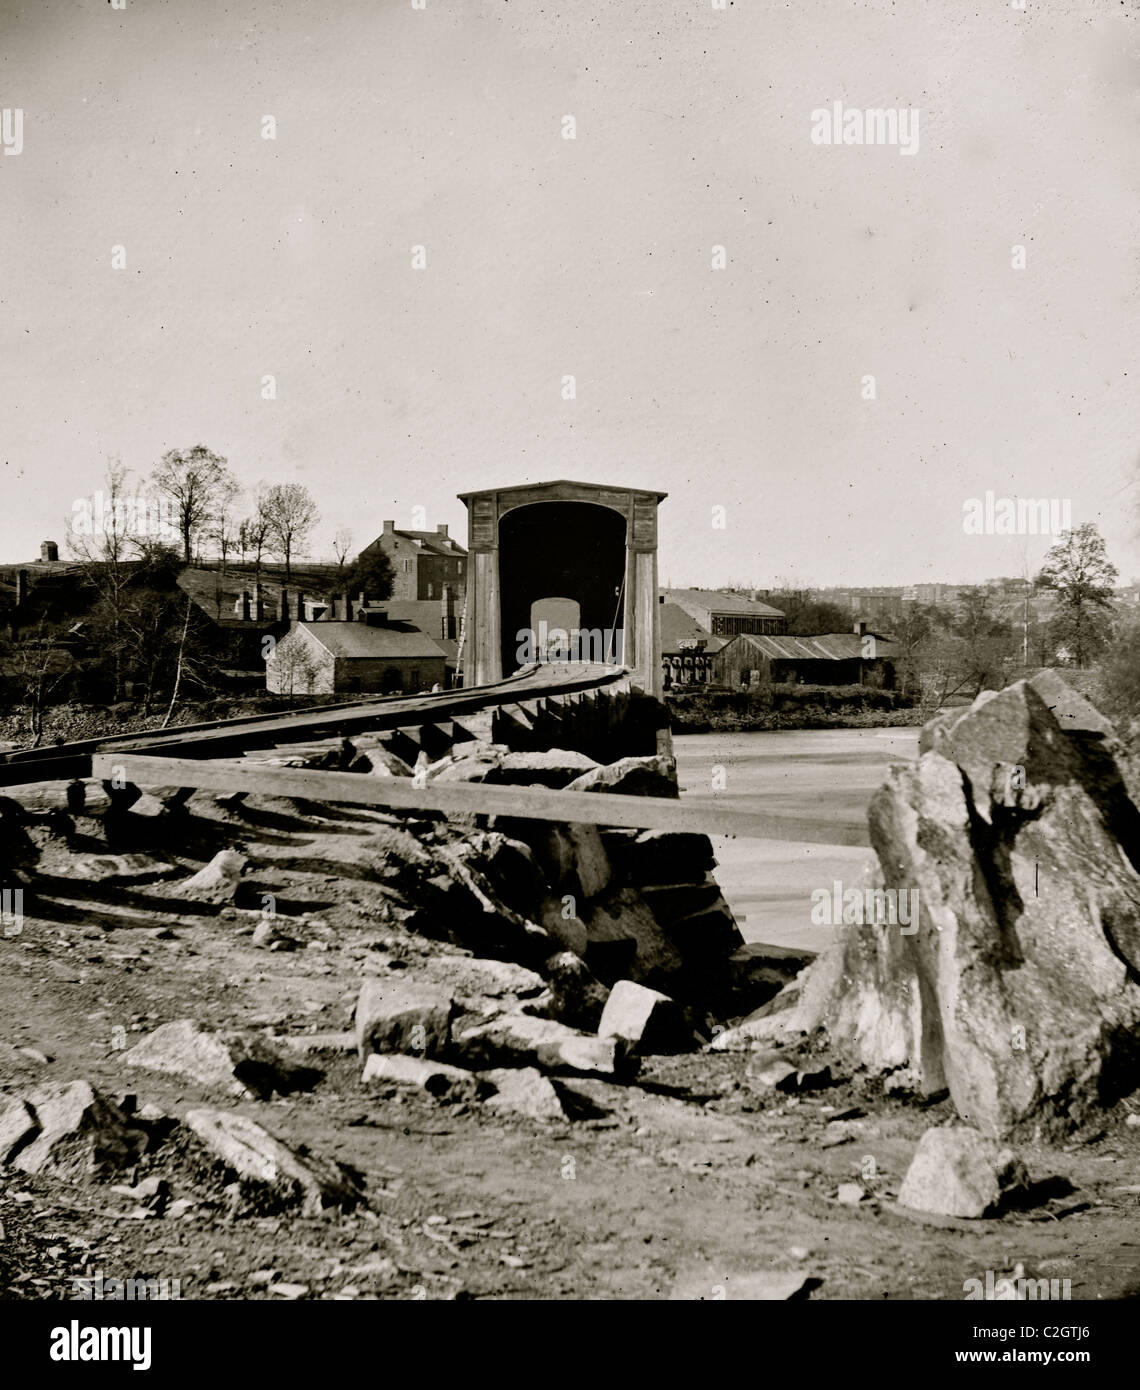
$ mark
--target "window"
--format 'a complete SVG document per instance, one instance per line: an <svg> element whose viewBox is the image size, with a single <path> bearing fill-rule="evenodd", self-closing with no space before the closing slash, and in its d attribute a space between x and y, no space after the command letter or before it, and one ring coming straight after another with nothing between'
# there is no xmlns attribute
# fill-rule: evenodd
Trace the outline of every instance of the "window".
<svg viewBox="0 0 1140 1390"><path fill-rule="evenodd" d="M411 573L412 563L410 559L405 559L403 562L403 571L406 573Z"/></svg>
<svg viewBox="0 0 1140 1390"><path fill-rule="evenodd" d="M427 588L427 599L434 599L434 584L429 581Z"/></svg>

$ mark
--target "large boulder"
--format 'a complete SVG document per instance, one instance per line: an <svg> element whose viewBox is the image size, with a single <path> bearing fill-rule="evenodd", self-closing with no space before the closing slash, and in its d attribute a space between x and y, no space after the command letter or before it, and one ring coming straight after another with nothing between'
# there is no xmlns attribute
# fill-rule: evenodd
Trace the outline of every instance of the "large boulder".
<svg viewBox="0 0 1140 1390"><path fill-rule="evenodd" d="M889 892L919 892L919 927L883 924L852 927L749 1026L753 1037L784 1038L823 1027L834 1047L875 1073L897 1072L895 1080L928 1095L948 1087L960 1117L988 1135L1061 1132L1140 1083L1140 984L1140 876L1109 826L1114 793L1089 765L1079 741L1065 736L1037 690L1023 682L980 698L966 713L938 720L924 735L926 750L914 765L896 766L869 806L870 833Z"/></svg>
<svg viewBox="0 0 1140 1390"><path fill-rule="evenodd" d="M1002 1147L976 1130L965 1126L929 1129L924 1133L900 1188L898 1200L902 1206L939 1215L970 1219L996 1215L1003 1203L1028 1186L1028 1175L1024 1166L1011 1149Z"/></svg>

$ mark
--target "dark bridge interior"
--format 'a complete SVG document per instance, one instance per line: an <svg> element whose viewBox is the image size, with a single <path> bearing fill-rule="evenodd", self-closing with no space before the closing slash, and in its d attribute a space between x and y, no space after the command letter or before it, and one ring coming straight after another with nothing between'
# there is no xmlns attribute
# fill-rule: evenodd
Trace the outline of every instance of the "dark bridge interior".
<svg viewBox="0 0 1140 1390"><path fill-rule="evenodd" d="M558 597L575 600L579 605L581 629L620 629L625 598L619 599L626 563L626 518L609 507L580 502L542 502L516 508L503 515L499 523L499 577L501 600L502 668L504 676L518 669L519 632L530 628L532 605L539 600Z"/></svg>

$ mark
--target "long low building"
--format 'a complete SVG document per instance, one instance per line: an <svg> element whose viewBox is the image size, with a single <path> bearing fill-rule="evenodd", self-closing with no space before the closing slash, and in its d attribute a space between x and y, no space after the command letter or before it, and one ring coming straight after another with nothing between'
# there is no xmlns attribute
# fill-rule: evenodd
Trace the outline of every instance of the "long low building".
<svg viewBox="0 0 1140 1390"><path fill-rule="evenodd" d="M895 680L894 662L900 645L889 638L868 631L860 621L853 632L808 636L743 634L734 638L712 656L712 680L719 685L734 686L764 683L800 683L833 685L864 684L893 688Z"/></svg>
<svg viewBox="0 0 1140 1390"><path fill-rule="evenodd" d="M273 693L303 695L361 692L383 694L414 693L445 685L447 655L440 644L409 623L391 619L385 609L375 608L360 613L356 620L334 619L294 622L275 645L266 662L266 689Z"/></svg>

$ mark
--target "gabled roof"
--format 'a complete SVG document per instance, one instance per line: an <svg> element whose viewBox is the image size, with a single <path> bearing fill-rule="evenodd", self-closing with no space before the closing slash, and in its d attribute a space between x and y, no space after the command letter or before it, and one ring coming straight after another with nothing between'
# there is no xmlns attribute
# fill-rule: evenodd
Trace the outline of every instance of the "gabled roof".
<svg viewBox="0 0 1140 1390"><path fill-rule="evenodd" d="M727 645L745 643L768 659L783 660L849 660L862 658L864 637L852 633L811 636L741 634L733 638ZM892 657L899 645L890 639L871 634L866 635L875 637L875 658Z"/></svg>
<svg viewBox="0 0 1140 1390"><path fill-rule="evenodd" d="M465 547L455 539L434 531L416 531L394 528L390 534L400 538L418 543L423 549L439 555L464 557L467 553ZM379 536L366 549L371 549L380 543L384 536Z"/></svg>
<svg viewBox="0 0 1140 1390"><path fill-rule="evenodd" d="M704 652L710 654L720 650L726 643L726 639L712 635L678 605L667 602L659 606L662 654L677 654L680 650L679 641L694 639L705 642Z"/></svg>
<svg viewBox="0 0 1140 1390"><path fill-rule="evenodd" d="M396 658L445 659L446 654L441 645L410 624L396 622L379 628L357 621L318 621L292 624L290 631L301 628L336 659L371 659Z"/></svg>
<svg viewBox="0 0 1140 1390"><path fill-rule="evenodd" d="M703 589L667 589L663 591L667 603L672 602L684 607L687 611L694 607L714 613L762 617L781 618L785 616L783 612L759 600L751 599L742 595Z"/></svg>

